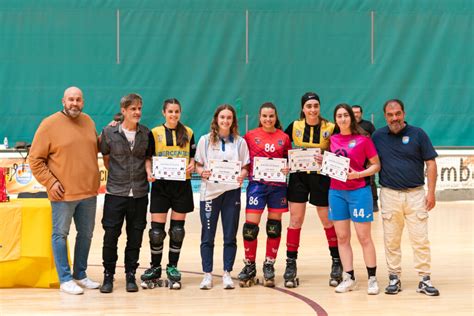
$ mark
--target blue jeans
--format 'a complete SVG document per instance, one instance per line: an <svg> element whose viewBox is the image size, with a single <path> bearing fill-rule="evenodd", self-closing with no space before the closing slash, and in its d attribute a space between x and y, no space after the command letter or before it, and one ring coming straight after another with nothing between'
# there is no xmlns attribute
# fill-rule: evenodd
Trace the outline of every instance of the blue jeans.
<svg viewBox="0 0 474 316"><path fill-rule="evenodd" d="M219 215L220 213L222 217L222 222L224 245L224 270L229 272L233 270L234 263L237 249L237 243L236 236L239 222L241 189L239 188L224 193L212 200L204 201L200 201L200 216L202 225L201 234L201 247L200 245L203 272L209 273L213 271L213 263L214 243Z"/></svg>
<svg viewBox="0 0 474 316"><path fill-rule="evenodd" d="M53 230L52 239L52 243L54 259L60 282L63 283L75 279L80 280L86 277L87 262L95 223L97 197L93 196L82 200L63 202L51 201L52 209ZM68 260L67 243L67 239L73 217L77 233L74 252L73 275L71 272Z"/></svg>

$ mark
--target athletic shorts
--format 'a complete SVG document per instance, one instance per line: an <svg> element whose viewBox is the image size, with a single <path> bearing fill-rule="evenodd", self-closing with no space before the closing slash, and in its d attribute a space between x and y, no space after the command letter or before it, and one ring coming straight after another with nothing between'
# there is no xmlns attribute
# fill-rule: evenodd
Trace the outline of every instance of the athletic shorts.
<svg viewBox="0 0 474 316"><path fill-rule="evenodd" d="M178 213L188 213L193 211L194 207L192 188L190 178L185 181L159 180L152 183L150 213L167 213L170 208Z"/></svg>
<svg viewBox="0 0 474 316"><path fill-rule="evenodd" d="M350 219L354 222L373 222L373 199L370 185L354 190L339 190L329 189L329 209L328 218L333 221L344 220Z"/></svg>
<svg viewBox="0 0 474 316"><path fill-rule="evenodd" d="M308 202L308 194L310 204L323 207L328 206L328 194L330 182L330 178L326 176L315 173L298 172L296 173L291 173L290 175L288 187L288 201L292 202L303 203Z"/></svg>
<svg viewBox="0 0 474 316"><path fill-rule="evenodd" d="M268 212L281 213L288 212L287 191L286 185L278 186L265 184L260 182L250 181L250 182L247 188L247 194L246 213L262 213L265 207L267 206Z"/></svg>

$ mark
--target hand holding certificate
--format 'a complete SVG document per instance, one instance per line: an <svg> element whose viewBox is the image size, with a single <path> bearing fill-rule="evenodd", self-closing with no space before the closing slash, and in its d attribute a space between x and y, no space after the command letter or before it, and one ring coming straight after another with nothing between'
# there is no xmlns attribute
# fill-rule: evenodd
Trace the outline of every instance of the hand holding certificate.
<svg viewBox="0 0 474 316"><path fill-rule="evenodd" d="M324 153L322 166L321 173L335 179L345 182L347 181L348 173L349 171L350 159L346 157L341 156L337 156L336 154L326 151Z"/></svg>
<svg viewBox="0 0 474 316"><path fill-rule="evenodd" d="M286 163L287 165L286 159L279 158L254 157L253 174L253 180L262 180L272 182L281 182L286 183L286 175L282 171L282 169L286 168Z"/></svg>
<svg viewBox="0 0 474 316"><path fill-rule="evenodd" d="M186 181L186 158L178 158L158 157L154 156L152 163L152 170L153 176L157 179L165 180L169 180Z"/></svg>
<svg viewBox="0 0 474 316"><path fill-rule="evenodd" d="M236 184L240 184L238 180L241 172L242 163L239 161L234 161L213 159L209 159L209 166L208 166L210 173L208 180L217 183Z"/></svg>
<svg viewBox="0 0 474 316"><path fill-rule="evenodd" d="M288 152L290 172L320 171L322 166L315 160L315 156L322 153L321 152L320 148L305 148L301 149L297 149L289 150Z"/></svg>

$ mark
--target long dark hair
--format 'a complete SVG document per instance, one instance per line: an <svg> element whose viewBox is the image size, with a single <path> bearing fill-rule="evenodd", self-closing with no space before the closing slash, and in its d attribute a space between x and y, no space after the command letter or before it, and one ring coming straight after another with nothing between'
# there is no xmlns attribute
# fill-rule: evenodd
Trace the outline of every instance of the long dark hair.
<svg viewBox="0 0 474 316"><path fill-rule="evenodd" d="M281 130L282 128L278 115L278 113L276 107L273 103L269 102L266 102L262 104L259 110L259 125L257 126L261 127L262 125L260 121L260 119L261 113L263 108L269 108L274 110L276 118L275 127L276 128Z"/></svg>
<svg viewBox="0 0 474 316"><path fill-rule="evenodd" d="M306 92L301 98L301 105L300 118L301 120L306 119L303 109L306 102L310 100L316 100L318 101L320 105L320 109L321 109L321 105L319 96L316 93L312 92ZM323 122L328 122L328 120L321 116L321 110L318 116L320 123Z"/></svg>
<svg viewBox="0 0 474 316"><path fill-rule="evenodd" d="M190 141L188 133L186 128L179 120L176 127L176 142L177 146L182 147L183 147ZM168 106L168 104L177 104L179 107L180 113L181 111L181 105L179 101L175 98L169 98L171 99L166 99L163 104L163 112L165 112Z"/></svg>
<svg viewBox="0 0 474 316"><path fill-rule="evenodd" d="M366 132L360 127L355 118L354 112L353 112L352 108L348 104L342 103L336 106L334 110L334 122L336 122L336 114L338 110L342 108L346 110L348 113L350 117L351 121L350 126L350 130L352 135L367 135L367 132ZM339 125L337 127L340 129Z"/></svg>
<svg viewBox="0 0 474 316"><path fill-rule="evenodd" d="M219 106L218 106L213 116L210 127L210 139L213 144L217 143L219 139L219 127L217 122L219 113L224 110L228 110L232 112L233 116L233 119L232 124L230 128L230 135L233 136L237 136L238 134L238 125L237 120L236 113L232 105L227 104L223 104Z"/></svg>

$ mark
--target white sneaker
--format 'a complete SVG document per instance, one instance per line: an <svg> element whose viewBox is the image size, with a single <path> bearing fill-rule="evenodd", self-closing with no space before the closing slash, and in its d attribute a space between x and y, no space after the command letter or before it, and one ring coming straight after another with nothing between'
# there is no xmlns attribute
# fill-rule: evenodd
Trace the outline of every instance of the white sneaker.
<svg viewBox="0 0 474 316"><path fill-rule="evenodd" d="M210 289L213 287L213 283L212 274L210 273L204 273L204 277L201 283L200 284L200 289L201 289L205 290Z"/></svg>
<svg viewBox="0 0 474 316"><path fill-rule="evenodd" d="M222 277L223 283L223 288L226 289L233 289L235 288L234 283L230 274L228 271L224 271L224 273Z"/></svg>
<svg viewBox="0 0 474 316"><path fill-rule="evenodd" d="M96 282L92 280L87 277L85 278L80 280L76 280L77 284L84 288L89 289L97 289L100 287L100 283Z"/></svg>
<svg viewBox="0 0 474 316"><path fill-rule="evenodd" d="M60 291L70 294L76 295L83 294L84 292L84 290L80 287L78 286L74 280L71 280L60 284Z"/></svg>
<svg viewBox="0 0 474 316"><path fill-rule="evenodd" d="M357 287L357 282L351 278L351 275L345 272L343 274L343 281L336 287L335 292L338 293L344 293L350 291L357 290L358 286Z"/></svg>
<svg viewBox="0 0 474 316"><path fill-rule="evenodd" d="M368 288L367 293L370 295L378 295L380 290L377 282L377 278L375 276L371 276L368 281Z"/></svg>

